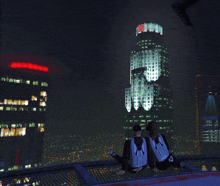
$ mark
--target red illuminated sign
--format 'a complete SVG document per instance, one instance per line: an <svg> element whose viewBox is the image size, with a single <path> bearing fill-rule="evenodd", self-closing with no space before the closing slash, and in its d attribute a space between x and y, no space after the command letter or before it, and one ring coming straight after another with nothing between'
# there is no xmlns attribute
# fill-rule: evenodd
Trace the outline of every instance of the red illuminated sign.
<svg viewBox="0 0 220 186"><path fill-rule="evenodd" d="M35 64L30 63L18 62L12 62L10 67L13 68L25 68L35 70L47 72L49 71L48 67L44 66L42 66Z"/></svg>
<svg viewBox="0 0 220 186"><path fill-rule="evenodd" d="M144 31L144 24L142 24L138 26L138 32L140 32Z"/></svg>

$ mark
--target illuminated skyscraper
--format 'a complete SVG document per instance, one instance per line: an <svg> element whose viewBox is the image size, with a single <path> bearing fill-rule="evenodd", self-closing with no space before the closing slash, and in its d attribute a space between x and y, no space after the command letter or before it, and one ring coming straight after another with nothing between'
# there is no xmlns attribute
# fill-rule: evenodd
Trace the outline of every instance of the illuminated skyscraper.
<svg viewBox="0 0 220 186"><path fill-rule="evenodd" d="M211 92L209 92L208 97L206 101L205 107L202 113L202 117L200 123L200 146L200 150L201 154L219 154L220 152L219 148L220 142L220 131L218 119L218 114L214 96L215 95Z"/></svg>
<svg viewBox="0 0 220 186"><path fill-rule="evenodd" d="M23 56L3 55L2 54L0 66L1 67L0 76L1 79L0 84L1 91L0 98L0 170L3 171L28 168L40 165L42 161L43 149L43 144L45 128L45 121L47 101L47 95L49 79L48 74L48 68L38 59L28 58Z"/></svg>
<svg viewBox="0 0 220 186"><path fill-rule="evenodd" d="M140 25L136 29L136 35L134 40L135 42L130 57L130 81L131 87L125 89L125 106L128 112L126 119L126 125L124 128L126 131L125 137L129 140L133 136L133 132L132 127L137 124L139 124L143 130L143 136L146 136L146 132L145 130L147 121L155 120L159 125L160 133L165 134L169 142L173 135L173 129L172 125L173 121L173 95L170 89L169 78L170 73L169 70L169 58L168 49L164 46L163 37L163 29L160 25L152 23L145 23Z"/></svg>
<svg viewBox="0 0 220 186"><path fill-rule="evenodd" d="M220 108L219 105L219 100L220 90L219 86L220 76L218 75L198 74L195 79L196 101L196 124L197 142L200 142L196 145L200 148L198 148L198 153L201 154L219 154L220 152L220 147L219 149L220 141L220 126L218 120L219 114L218 112Z"/></svg>

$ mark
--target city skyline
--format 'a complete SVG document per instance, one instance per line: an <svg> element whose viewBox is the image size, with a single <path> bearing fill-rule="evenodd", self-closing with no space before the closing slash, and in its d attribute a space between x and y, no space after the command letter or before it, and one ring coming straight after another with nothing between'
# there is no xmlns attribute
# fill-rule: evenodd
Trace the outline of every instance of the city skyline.
<svg viewBox="0 0 220 186"><path fill-rule="evenodd" d="M177 127L180 131L185 128L189 130L195 130L194 124L189 124L196 121L196 112L185 108L186 106L191 108L195 106L195 95L194 91L195 81L195 75L200 73L207 74L219 73L216 67L217 54L214 49L218 48L216 44L218 38L215 32L208 29L210 24L216 27L214 30L218 30L218 25L214 23L217 16L215 11L207 12L216 7L213 1L206 6L204 6L204 1L201 0L191 7L186 10L194 27L186 27L173 10L171 6L174 1L157 1L139 1L135 3L124 4L123 1L118 2L114 1L107 6L101 3L97 4L86 3L85 7L83 3L73 4L69 2L57 3L44 2L33 3L33 6L29 5L24 1L9 6L10 1L5 2L3 5L2 44L1 52L9 54L20 54L45 58L50 59L60 65L62 72L60 76L51 79L51 87L48 98L48 112L47 121L49 130L55 133L72 133L89 135L88 131L94 130L94 135L103 132L113 133L123 127L121 123L124 119L126 112L124 109L124 89L130 86L128 80L130 75L129 71L129 50L131 43L131 35L135 34L134 28L138 25L145 22L155 22L161 25L166 31L164 39L170 51L170 85L175 97L173 101L174 112L177 122L182 124ZM84 29L80 31L74 28L83 28L85 24L79 20L83 20L90 24L90 29ZM211 31L208 42L203 35L208 36ZM182 116L182 112L186 112L187 117ZM131 11L133 16L129 17ZM39 4L46 9L41 8ZM91 119L88 125L88 119ZM86 54L82 53L87 50ZM207 14L203 14L204 10ZM208 21L200 21L199 19Z"/></svg>
<svg viewBox="0 0 220 186"><path fill-rule="evenodd" d="M151 0L147 1L139 0L132 2L114 0L107 3L96 0L92 2L88 0L78 2L67 0L60 1L42 0L31 3L26 0L16 1L9 0L3 3L2 39L0 67L1 84L0 115L0 153L0 171L10 171L18 169L26 169L44 166L45 170L52 165L86 162L101 160L112 160L110 150L122 155L124 142L134 135L132 128L135 124L140 124L142 131L142 137L148 136L145 128L148 122L152 120L157 121L160 133L165 135L171 152L175 155L191 155L216 154L220 140L220 133L218 119L220 110L219 89L220 85L218 79L209 77L219 75L219 46L220 38L218 34L220 27L217 23L220 13L217 8L220 2L211 2L207 3L203 0L193 0L194 4L186 9L186 21L181 16L181 12L177 16L177 7L171 6L176 0ZM213 158L212 165L212 171L219 170L219 165ZM205 163L201 161L198 169L207 170ZM86 170L91 175L94 167ZM180 2L190 2L188 0L179 0L175 6ZM0 186L6 183L0 180ZM24 182L29 179L25 177Z"/></svg>
<svg viewBox="0 0 220 186"><path fill-rule="evenodd" d="M182 62L175 56L176 52L176 47L182 47L186 45L192 44L192 48L195 52L195 41L188 35L191 31L183 25L172 9L171 5L174 1L147 1L139 1L135 3L122 1L113 1L107 5L104 3L91 2L75 4L67 1L54 3L48 1L40 2L42 1L35 2L31 5L27 4L25 0L19 3L14 2L10 5L10 0L5 2L3 7L2 42L1 52L4 54L18 54L49 59L61 67L62 73L57 77L52 77L50 88L48 92L48 111L47 120L48 126L47 130L56 133L68 133L89 135L92 130L95 136L100 133L113 133L118 130L123 131L123 124L126 111L124 108L124 89L129 86L129 55L130 51L126 50L130 47L129 39L137 26L138 25L145 22L155 22L161 25L166 31L166 35L164 38L170 51L171 57L171 65L170 70L175 78L171 79L171 89L174 89L175 97L182 97L181 103L185 102L186 96L183 92L187 93L192 101L193 99L191 91L195 82L191 82L190 88L178 85L191 79L184 76L185 80L183 78L185 72L178 68ZM181 68L185 68L189 69L188 74L194 73L190 66L187 67L191 50L184 48L184 52L183 57L187 55L189 57ZM131 10L135 16L129 17ZM177 39L180 44L175 44ZM178 89L184 89L184 91Z"/></svg>

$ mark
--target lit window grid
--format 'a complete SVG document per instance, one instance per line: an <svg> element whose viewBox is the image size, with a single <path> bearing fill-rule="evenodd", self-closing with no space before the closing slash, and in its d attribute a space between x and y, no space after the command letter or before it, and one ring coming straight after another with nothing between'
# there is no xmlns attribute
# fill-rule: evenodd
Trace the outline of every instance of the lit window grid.
<svg viewBox="0 0 220 186"><path fill-rule="evenodd" d="M147 67L147 69L145 72L145 77L149 82L153 81L157 81L159 79L161 70L161 60L159 59L158 58L159 53L157 49L151 49L153 50L148 50L144 52L133 55L133 53L130 58L130 70L137 69L135 68ZM151 54L153 53L154 55ZM131 79L130 82L131 84Z"/></svg>
<svg viewBox="0 0 220 186"><path fill-rule="evenodd" d="M29 103L29 101L27 100L16 100L8 99L4 99L4 105L28 105ZM1 103L2 105L2 102Z"/></svg>
<svg viewBox="0 0 220 186"><path fill-rule="evenodd" d="M29 105L29 101L27 100L16 100L8 99L4 99L4 102L1 102L0 100L0 105L25 105L25 106ZM42 97L43 95L43 99L40 99L41 103L40 101L40 106L46 106L45 100L46 102L47 100L47 95L46 91L41 91L40 94ZM31 101L37 101L37 96L33 96L32 94L31 99ZM3 108L2 106L0 110Z"/></svg>
<svg viewBox="0 0 220 186"><path fill-rule="evenodd" d="M24 136L26 133L26 127L22 127L20 128L10 128L12 129L8 128L1 128L1 137L5 137L16 136Z"/></svg>
<svg viewBox="0 0 220 186"><path fill-rule="evenodd" d="M146 78L148 74L149 75L151 76L148 76L148 80L156 81L159 77L160 76L162 71L161 69L161 61L163 61L163 63L168 63L169 59L163 55L159 54L159 58L157 58L158 52L158 50L156 49L150 49L152 50L147 50L139 52L136 54L134 55L133 53L130 57L130 85L131 83L131 70L135 69L136 68L145 67L149 66L148 71L147 73L146 71ZM170 73L167 69L166 73L164 69L163 72L165 72L163 75L167 77ZM161 57L165 59L161 60ZM141 56L141 57L139 56L140 54ZM149 58L146 57L149 56ZM153 57L152 55L153 52ZM135 54L135 51L134 52ZM156 64L153 64L154 63ZM157 71L159 72L156 72Z"/></svg>
<svg viewBox="0 0 220 186"><path fill-rule="evenodd" d="M5 111L26 111L30 110L26 107L20 107L6 106L5 107L1 106L0 109L0 111L4 111L4 107L5 109ZM46 108L39 108L39 111L46 111ZM33 110L33 107L32 110L32 111L36 111L36 109Z"/></svg>
<svg viewBox="0 0 220 186"><path fill-rule="evenodd" d="M126 94L129 98L125 100L126 104L126 107L129 113L131 108L131 102L130 97L132 97L132 98L134 102L134 108L137 110L140 104L142 104L145 110L149 111L152 107L153 106L154 94L153 90L154 86L155 85L147 85L147 82L144 83L144 78L142 74L141 81L139 81L139 78L137 74L134 78L134 82L136 83L133 83L132 82L131 91L127 89L125 90L127 91ZM130 92L131 96L129 95ZM134 88L134 93L133 91ZM133 80L131 81L133 82ZM143 96L144 95L146 96Z"/></svg>
<svg viewBox="0 0 220 186"><path fill-rule="evenodd" d="M31 84L31 81L30 80L20 79L15 78L11 78L7 76L6 77L2 76L1 78L1 82L2 81L13 83L18 83L27 84ZM42 86L48 87L48 83L44 82L43 82L40 83L41 85ZM33 85L39 85L39 83L38 81L33 81Z"/></svg>
<svg viewBox="0 0 220 186"><path fill-rule="evenodd" d="M213 120L215 121L209 120L205 120L205 125L202 126L218 126L218 120Z"/></svg>
<svg viewBox="0 0 220 186"><path fill-rule="evenodd" d="M1 134L0 132L1 137L19 136L23 136L26 135L26 124L11 124L11 128L9 128L9 124L0 124L0 128ZM38 123L38 131L40 132L44 132L44 129L45 123ZM30 122L29 127L35 127L35 123L31 123Z"/></svg>
<svg viewBox="0 0 220 186"><path fill-rule="evenodd" d="M149 68L150 73L146 72L144 73L147 73L146 77L148 76L149 79L148 80L149 82L150 77L155 81L158 79L161 74L167 77L170 73L167 69L166 73L165 70L163 70L164 74L160 73L162 72L161 66L161 62L166 63L168 63L169 59L161 53L162 52L168 53L167 50L167 48L165 48L166 50L157 49L143 50L136 53L137 52L133 51L131 52L130 61L130 77L131 91L131 96L132 98L134 94L138 90L134 89L134 87L133 84L135 85L135 83L133 80L132 76L131 71L136 68L145 67L148 65L152 65L149 67L153 67L151 69ZM143 41L139 41L137 44L141 42L142 42L142 45L144 44L143 42L147 42L147 40L141 40ZM154 46L160 48L164 48L164 47L160 45L159 45ZM157 70L160 72L155 72L153 68L155 68L158 67ZM158 93L156 90L155 95L159 94ZM137 102L140 102L140 98L139 98ZM150 64L154 62L156 64ZM172 109L172 106L168 107ZM144 43L146 44L151 44L149 43ZM160 67L160 71L158 70ZM162 106L164 105L160 105L158 106ZM133 92L133 88L134 90L134 93ZM151 42L150 39L149 42ZM143 83L144 82L140 83L143 84ZM168 101L167 104L169 104ZM153 57L152 55L153 52ZM153 77L156 76L158 77ZM159 55L159 59L158 57ZM147 60L148 58L148 62Z"/></svg>
<svg viewBox="0 0 220 186"><path fill-rule="evenodd" d="M131 110L131 93L130 88L126 88L125 91L125 106L129 113Z"/></svg>
<svg viewBox="0 0 220 186"><path fill-rule="evenodd" d="M220 142L220 130L203 130L202 133L202 141L207 142Z"/></svg>

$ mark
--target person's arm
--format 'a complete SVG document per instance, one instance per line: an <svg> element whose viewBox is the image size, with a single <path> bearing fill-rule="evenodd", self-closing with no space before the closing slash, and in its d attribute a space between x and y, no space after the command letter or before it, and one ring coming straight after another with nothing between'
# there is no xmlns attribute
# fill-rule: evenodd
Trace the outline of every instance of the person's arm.
<svg viewBox="0 0 220 186"><path fill-rule="evenodd" d="M169 146L166 140L166 139L165 135L161 134L161 135L163 138L168 150L169 150Z"/></svg>
<svg viewBox="0 0 220 186"><path fill-rule="evenodd" d="M130 156L130 140L126 140L124 145L123 156L122 169L120 170L124 170L127 171L128 169L128 165L129 167L128 163Z"/></svg>
<svg viewBox="0 0 220 186"><path fill-rule="evenodd" d="M148 159L148 163L150 167L151 170L155 168L156 166L155 160L154 157L154 153L151 147L150 143L149 138L145 138L147 143L147 147Z"/></svg>

